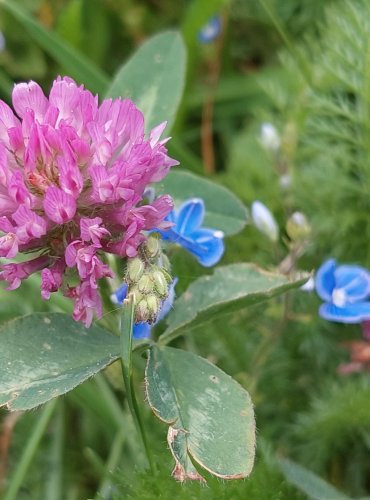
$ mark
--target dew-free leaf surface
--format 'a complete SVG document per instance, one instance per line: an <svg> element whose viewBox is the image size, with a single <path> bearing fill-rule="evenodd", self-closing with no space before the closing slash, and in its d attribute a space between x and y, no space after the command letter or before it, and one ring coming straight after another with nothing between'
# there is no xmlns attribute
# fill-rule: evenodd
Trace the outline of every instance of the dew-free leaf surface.
<svg viewBox="0 0 370 500"><path fill-rule="evenodd" d="M155 346L150 351L146 372L146 390L149 404L157 417L169 425L168 436L168 443L176 464L172 475L178 480L204 480L193 464L197 464L212 474L225 479L234 479L247 477L251 471L254 462L255 442L255 425L253 408L249 394L232 378L210 362L194 354L182 350L169 347L159 348Z"/></svg>
<svg viewBox="0 0 370 500"><path fill-rule="evenodd" d="M167 318L167 328L158 341L166 343L181 334L186 330L190 330L208 321L224 315L258 303L271 297L285 292L290 289L299 287L306 281L308 276L300 276L293 280L289 279L284 275L267 272L250 263L241 263L218 267L212 275L203 276L192 283L184 293L174 302L173 309Z"/></svg>
<svg viewBox="0 0 370 500"><path fill-rule="evenodd" d="M106 93L106 97L127 97L133 100L137 107L144 113L146 130L150 131L153 127L165 121L168 122L166 133L172 124L184 90L186 58L185 47L180 33L175 31L160 34L151 38L142 45L137 51L123 66L116 75Z"/></svg>
<svg viewBox="0 0 370 500"><path fill-rule="evenodd" d="M24 410L33 408L69 391L100 371L113 361L118 358L120 351L119 338L96 326L87 329L80 323L76 322L69 316L57 313L40 313L25 316L13 320L3 325L0 332L0 405L7 405L10 410Z"/></svg>
<svg viewBox="0 0 370 500"><path fill-rule="evenodd" d="M247 223L248 213L247 209L237 197L230 191L227 188L184 170L172 170L161 183L162 191L169 194L173 197L176 206L178 206L189 198L194 197L202 198L205 204L206 212L204 226L220 230L227 236L235 234L242 230Z"/></svg>

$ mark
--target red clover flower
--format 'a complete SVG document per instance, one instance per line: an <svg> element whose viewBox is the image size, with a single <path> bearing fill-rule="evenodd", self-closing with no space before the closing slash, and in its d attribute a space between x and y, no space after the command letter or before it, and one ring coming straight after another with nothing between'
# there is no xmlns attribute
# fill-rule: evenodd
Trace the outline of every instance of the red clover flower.
<svg viewBox="0 0 370 500"><path fill-rule="evenodd" d="M103 251L125 258L135 257L139 246L147 239L143 231L167 228L170 224L164 219L173 207L171 196L163 195L146 205L144 191L148 184L162 180L177 161L169 157L165 145L168 139L159 140L167 123L160 124L145 137L143 115L129 99L106 99L99 105L98 98L69 78L58 77L53 83L48 99L37 82L15 84L12 97L15 114L7 104L0 100L0 229L4 234L0 239L0 257L11 259L25 253L33 254L32 258L24 262L0 264L0 279L7 281L9 291L18 288L23 280L41 270L41 295L46 300L59 289L74 301L73 318L90 326L95 311L98 317L102 317L102 304L98 289L98 280L104 277L113 277L113 272L102 259Z"/></svg>

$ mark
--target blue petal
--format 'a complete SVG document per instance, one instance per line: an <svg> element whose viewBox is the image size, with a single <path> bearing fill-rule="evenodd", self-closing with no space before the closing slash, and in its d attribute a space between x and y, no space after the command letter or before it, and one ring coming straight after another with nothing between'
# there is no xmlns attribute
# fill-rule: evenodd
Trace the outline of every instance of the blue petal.
<svg viewBox="0 0 370 500"><path fill-rule="evenodd" d="M140 322L141 323L136 323L133 328L133 338L138 339L143 339L150 338L151 332L151 327L148 323Z"/></svg>
<svg viewBox="0 0 370 500"><path fill-rule="evenodd" d="M176 231L180 234L184 236L190 236L193 232L201 227L204 217L205 213L205 209L203 200L198 198L191 198L182 204L179 208L176 220Z"/></svg>
<svg viewBox="0 0 370 500"><path fill-rule="evenodd" d="M192 233L192 241L188 243L187 249L192 253L203 266L208 267L215 265L221 258L224 252L224 247L223 234L221 231L205 228L199 230Z"/></svg>
<svg viewBox="0 0 370 500"><path fill-rule="evenodd" d="M178 243L178 240L182 238L181 237L177 232L175 228L170 228L166 230L157 230L156 228L156 232L159 232L161 235L163 240L171 241L175 243Z"/></svg>
<svg viewBox="0 0 370 500"><path fill-rule="evenodd" d="M198 34L198 38L201 43L209 43L216 39L219 35L221 31L222 27L221 17L219 15L215 15L209 20L207 24L202 27Z"/></svg>
<svg viewBox="0 0 370 500"><path fill-rule="evenodd" d="M121 287L116 290L111 296L111 299L113 303L118 304L122 304L125 298L126 298L128 286L125 282Z"/></svg>
<svg viewBox="0 0 370 500"><path fill-rule="evenodd" d="M165 218L165 220L171 222L175 223L176 221L176 215L175 210L171 210L173 211L169 212Z"/></svg>
<svg viewBox="0 0 370 500"><path fill-rule="evenodd" d="M315 277L315 284L316 290L318 294L324 301L331 302L332 298L332 293L336 285L335 281L334 272L336 268L336 263L335 259L326 260L318 270Z"/></svg>
<svg viewBox="0 0 370 500"><path fill-rule="evenodd" d="M365 299L370 295L370 273L363 267L355 265L342 265L337 268L334 274L336 283L335 287L337 288L343 289L349 302L353 303L354 302Z"/></svg>
<svg viewBox="0 0 370 500"><path fill-rule="evenodd" d="M349 304L342 308L340 308L331 303L325 303L320 306L319 311L320 316L327 320L332 321L343 323L347 323L351 324L360 323L365 320L370 319L370 302L358 302L354 304Z"/></svg>

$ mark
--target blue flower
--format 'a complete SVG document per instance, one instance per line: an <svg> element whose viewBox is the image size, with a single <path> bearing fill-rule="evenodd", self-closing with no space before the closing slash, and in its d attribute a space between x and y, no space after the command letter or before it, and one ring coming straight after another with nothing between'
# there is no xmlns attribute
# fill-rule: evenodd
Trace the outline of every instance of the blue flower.
<svg viewBox="0 0 370 500"><path fill-rule="evenodd" d="M326 302L320 306L319 313L323 318L332 321L347 323L361 323L362 321L370 319L370 301L365 300L370 296L370 274L368 270L362 267L355 265L340 265L339 267L334 259L329 259L319 269L316 274L315 283L317 294Z"/></svg>
<svg viewBox="0 0 370 500"><path fill-rule="evenodd" d="M198 40L204 44L213 42L220 35L222 28L222 23L220 15L215 15L210 18L208 22L202 27L198 34Z"/></svg>
<svg viewBox="0 0 370 500"><path fill-rule="evenodd" d="M154 325L163 319L170 311L172 307L175 297L175 286L178 280L179 279L175 278L169 287L169 293L167 299L162 301L161 308L156 321ZM136 323L133 328L133 338L137 340L150 338L152 325L144 322ZM113 303L121 305L126 297L127 293L128 286L125 282L121 287L116 290L111 296L111 299Z"/></svg>
<svg viewBox="0 0 370 500"><path fill-rule="evenodd" d="M202 227L205 214L205 207L202 199L192 198L182 204L177 211L173 210L165 219L175 224L171 228L165 231L160 231L164 240L170 241L180 245L194 255L197 259L199 263L206 267L214 266L220 259L224 252L223 232L218 230Z"/></svg>

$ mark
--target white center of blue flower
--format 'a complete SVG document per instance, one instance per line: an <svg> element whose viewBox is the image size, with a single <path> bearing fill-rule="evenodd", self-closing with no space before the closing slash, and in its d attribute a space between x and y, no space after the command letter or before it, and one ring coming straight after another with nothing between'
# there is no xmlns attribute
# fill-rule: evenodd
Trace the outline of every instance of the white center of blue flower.
<svg viewBox="0 0 370 500"><path fill-rule="evenodd" d="M339 289L334 289L332 293L332 301L335 306L340 307L344 307L347 301L347 296L345 290L342 288L337 288Z"/></svg>

